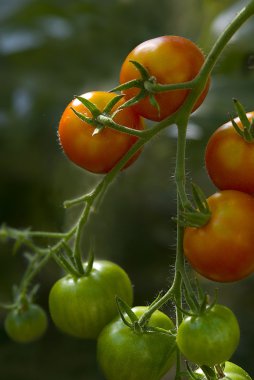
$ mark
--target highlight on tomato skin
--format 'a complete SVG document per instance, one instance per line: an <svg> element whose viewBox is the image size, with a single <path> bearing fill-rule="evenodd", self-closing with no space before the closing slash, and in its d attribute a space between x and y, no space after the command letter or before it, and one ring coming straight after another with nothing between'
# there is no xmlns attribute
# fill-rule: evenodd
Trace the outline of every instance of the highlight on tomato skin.
<svg viewBox="0 0 254 380"><path fill-rule="evenodd" d="M58 131L59 141L67 157L74 163L84 169L93 173L104 174L110 171L128 151L138 138L135 136L120 132L108 127L106 127L98 133L93 136L94 127L83 121L73 112L72 108L88 117L91 117L91 113L78 99L74 99L66 108L60 120ZM129 108L124 108L114 117L114 121L119 124L135 130L144 130L144 125L142 118L135 113L133 109ZM100 91L95 91L80 95L93 103L101 112L109 102L118 95L112 93ZM138 157L142 150L139 150L127 163L124 168L130 166ZM119 106L123 104L126 100L122 99L112 108L111 114Z"/></svg>
<svg viewBox="0 0 254 380"><path fill-rule="evenodd" d="M209 139L206 147L205 158L206 167L208 174L215 186L221 190L225 190L229 189L242 191L250 194L254 194L254 143L246 141L235 129L231 121L229 121L216 130ZM254 111L245 114L250 122L254 117ZM234 120L238 125L241 130L243 127L239 118L235 118Z"/></svg>
<svg viewBox="0 0 254 380"><path fill-rule="evenodd" d="M211 213L211 218L207 224L199 228L189 227L185 227L183 245L185 255L193 269L205 277L213 281L222 282L229 282L238 281L254 273L254 197L248 194L234 190L225 190L216 193L209 197L207 200Z"/></svg>
<svg viewBox="0 0 254 380"><path fill-rule="evenodd" d="M160 84L173 84L191 81L195 78L200 71L205 59L204 55L197 45L185 38L180 36L175 36L167 35L145 41L133 49L127 56L122 65L120 75L120 84L136 79L140 79L141 75L137 69L130 61L136 61L142 64L148 71L150 75L155 77ZM160 121L176 112L183 103L190 91L189 89L182 89L153 94L160 107L160 113L151 103L148 96L140 101L132 107L138 114L150 120L156 121ZM208 92L210 83L210 77L205 88L193 108L192 112L196 110L203 102ZM139 88L133 88L122 91L128 100L137 95L140 90Z"/></svg>

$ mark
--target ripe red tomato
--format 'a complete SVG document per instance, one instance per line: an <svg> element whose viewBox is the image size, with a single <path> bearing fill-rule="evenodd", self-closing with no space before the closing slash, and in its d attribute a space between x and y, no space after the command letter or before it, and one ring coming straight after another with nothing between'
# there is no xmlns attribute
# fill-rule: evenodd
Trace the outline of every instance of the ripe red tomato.
<svg viewBox="0 0 254 380"><path fill-rule="evenodd" d="M186 358L194 363L201 365L213 366L224 362L230 358L238 346L240 336L240 332L238 322L233 312L225 306L216 304L212 308L208 308L199 315L186 317L179 326L176 338L177 345Z"/></svg>
<svg viewBox="0 0 254 380"><path fill-rule="evenodd" d="M254 194L254 143L245 141L235 130L231 122L228 122L216 130L210 138L207 144L205 158L207 171L214 184L221 190L232 189ZM247 113L247 116L250 121L254 118L254 112ZM234 119L242 130L242 124L239 118Z"/></svg>
<svg viewBox="0 0 254 380"><path fill-rule="evenodd" d="M133 292L132 285L128 276L124 270L114 263L107 261L94 261L92 272L79 278L73 278L70 274L58 280L53 286L49 295L49 308L52 319L57 327L63 332L76 337L86 339L96 339L103 327L107 324L118 314L115 297L118 296L131 305L133 300Z"/></svg>
<svg viewBox="0 0 254 380"><path fill-rule="evenodd" d="M254 270L254 199L251 195L241 192L233 190L226 190L214 194L207 199L208 204L212 214L210 219L207 224L199 228L187 227L184 233L184 251L185 255L194 269L206 278L220 282L227 282L239 280L251 274Z"/></svg>
<svg viewBox="0 0 254 380"><path fill-rule="evenodd" d="M16 308L9 312L6 317L5 322L5 329L9 337L16 342L23 343L29 343L35 341L41 337L45 332L47 328L48 324L47 316L45 312L39 305L33 304L29 304L25 307L21 308Z"/></svg>
<svg viewBox="0 0 254 380"><path fill-rule="evenodd" d="M139 332L132 328L126 326L119 316L104 328L98 338L97 353L98 361L101 369L106 379L111 380L160 380L165 373L173 366L176 358L175 351L176 351L175 336L169 334L157 331L149 331ZM174 328L173 323L169 317L163 313L157 310L153 314L149 320L148 327L158 327L169 331ZM147 308L140 306L132 309L139 318Z"/></svg>
<svg viewBox="0 0 254 380"><path fill-rule="evenodd" d="M91 113L78 99L74 99L66 108L61 118L58 131L59 139L62 147L69 159L79 166L93 173L108 173L124 155L137 140L137 137L126 134L106 127L97 134L93 135L94 127L81 120L72 110L71 107L77 111L83 113L86 117L91 117ZM114 118L114 122L136 130L144 130L144 125L142 119L134 113L133 109L127 108L120 111ZM117 95L112 93L96 91L97 92L91 92L81 95L83 97L94 103L97 108L103 112L104 107ZM140 152L137 152L128 162L125 168L134 162L138 156ZM118 107L125 102L122 98L117 104ZM116 108L116 105L112 111L113 113Z"/></svg>
<svg viewBox="0 0 254 380"><path fill-rule="evenodd" d="M131 80L140 78L141 76L138 70L130 61L133 60L142 64L148 71L150 75L155 77L160 84L172 84L189 81L195 78L199 72L204 60L204 56L202 52L194 43L187 39L179 36L163 36L143 42L131 51L123 63L120 74L120 83L122 84ZM160 106L160 115L156 108L150 103L149 96L143 99L133 107L138 114L150 120L159 121L172 114L182 105L190 90L175 90L173 91L163 92L155 94L155 98ZM140 89L136 88L132 88L123 91L127 99L129 99L137 95ZM193 111L199 107L203 101L209 89L209 82L195 105Z"/></svg>

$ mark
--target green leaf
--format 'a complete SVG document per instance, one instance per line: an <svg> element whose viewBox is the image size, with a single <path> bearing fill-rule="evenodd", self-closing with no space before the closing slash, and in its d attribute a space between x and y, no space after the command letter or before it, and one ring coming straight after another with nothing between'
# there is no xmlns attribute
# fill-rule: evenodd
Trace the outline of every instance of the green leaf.
<svg viewBox="0 0 254 380"><path fill-rule="evenodd" d="M246 112L243 106L237 99L233 99L234 105L238 115L244 127L246 127L248 130L249 128L250 123L246 115Z"/></svg>
<svg viewBox="0 0 254 380"><path fill-rule="evenodd" d="M93 246L92 246L89 251L88 259L87 264L86 266L84 275L87 276L90 274L93 268L94 258L94 250Z"/></svg>
<svg viewBox="0 0 254 380"><path fill-rule="evenodd" d="M102 132L105 128L105 126L103 125L99 125L101 126L96 127L93 132L92 135L93 136L94 136Z"/></svg>
<svg viewBox="0 0 254 380"><path fill-rule="evenodd" d="M110 113L110 112L113 108L124 96L125 95L118 95L114 97L106 106L103 111L103 113L107 114Z"/></svg>
<svg viewBox="0 0 254 380"><path fill-rule="evenodd" d="M85 98L81 96L75 96L75 98L79 100L91 113L94 118L96 118L101 112L92 102Z"/></svg>
<svg viewBox="0 0 254 380"><path fill-rule="evenodd" d="M155 97L151 92L149 95L149 100L151 105L156 108L156 109L158 113L158 117L160 117L160 106Z"/></svg>
<svg viewBox="0 0 254 380"><path fill-rule="evenodd" d="M72 111L83 121L90 125L94 126L95 124L95 122L93 118L90 118L86 116L80 112L76 111L75 109L71 107Z"/></svg>
<svg viewBox="0 0 254 380"><path fill-rule="evenodd" d="M108 92L112 92L121 91L128 89L133 88L144 88L143 84L143 80L138 79L134 79L124 83L116 87L115 87Z"/></svg>
<svg viewBox="0 0 254 380"><path fill-rule="evenodd" d="M215 371L211 368L205 365L204 365L200 367L204 373L207 379L210 380L216 380L217 378Z"/></svg>
<svg viewBox="0 0 254 380"><path fill-rule="evenodd" d="M143 80L143 81L148 80L149 80L150 76L149 72L148 71L142 64L137 61L133 60L128 61L133 64L137 69L140 73Z"/></svg>
<svg viewBox="0 0 254 380"><path fill-rule="evenodd" d="M127 303L117 296L116 298L116 302L119 313L121 318L125 324L129 327L133 327L133 324L138 322L138 318L134 312L132 311L130 307ZM125 314L127 314L131 321L131 323L125 318Z"/></svg>
<svg viewBox="0 0 254 380"><path fill-rule="evenodd" d="M119 110L132 106L136 104L141 100L147 96L147 91L145 90L141 90L136 96L127 101L122 105L119 108Z"/></svg>
<svg viewBox="0 0 254 380"><path fill-rule="evenodd" d="M201 212L205 213L209 213L210 212L208 204L206 200L206 197L204 193L200 187L194 183L192 183L191 186L192 186L192 190L193 198L196 208Z"/></svg>

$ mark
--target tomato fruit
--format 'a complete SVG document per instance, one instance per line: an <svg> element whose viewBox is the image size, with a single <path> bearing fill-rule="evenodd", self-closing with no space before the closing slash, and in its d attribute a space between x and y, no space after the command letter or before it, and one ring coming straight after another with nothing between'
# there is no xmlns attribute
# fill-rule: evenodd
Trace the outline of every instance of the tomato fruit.
<svg viewBox="0 0 254 380"><path fill-rule="evenodd" d="M91 113L78 99L74 99L66 108L60 120L58 132L60 143L65 153L72 162L89 171L95 173L105 173L109 172L137 140L137 137L123 133L107 127L103 128L98 134L93 135L94 127L81 120L73 111L71 107L76 111L82 113L87 117L91 117ZM122 109L114 118L114 122L123 125L132 129L143 130L144 126L142 119L130 108ZM105 107L117 94L99 91L95 91L80 95L92 102L101 112ZM125 168L134 162L137 158L140 152L139 150L127 163ZM112 110L113 113L118 105L123 105L124 101L122 98Z"/></svg>
<svg viewBox="0 0 254 380"><path fill-rule="evenodd" d="M180 350L188 360L199 365L213 366L216 364L220 364L227 360L231 357L238 345L240 336L239 326L236 318L233 312L225 306L216 304L212 307L207 309L199 315L195 316L189 316L184 319L180 325L177 333L176 340L178 346Z"/></svg>
<svg viewBox="0 0 254 380"><path fill-rule="evenodd" d="M216 130L209 139L206 149L205 157L206 167L209 175L214 184L220 189L223 190L229 189L242 191L252 194L254 193L254 178L253 174L254 170L254 142L248 142L237 133L231 122L228 122ZM250 122L254 117L254 112L247 113L247 116ZM242 130L243 127L239 118L236 118L235 121Z"/></svg>
<svg viewBox="0 0 254 380"><path fill-rule="evenodd" d="M219 379L236 380L252 380L248 373L239 366L231 362L227 361L226 363L225 361L225 366L223 371L225 376ZM201 375L197 377L201 379L200 380L204 379L204 375L202 369L200 368L194 372L196 373L194 374Z"/></svg>
<svg viewBox="0 0 254 380"><path fill-rule="evenodd" d="M143 379L150 380L159 380L173 365L175 361L175 336L158 332L137 332L125 325L119 316L103 329L98 339L97 353L98 361L104 375L107 380L139 380ZM156 311L150 319L148 326L159 327L170 331L174 326L170 318L160 311ZM147 308L145 307L136 307L132 309L139 318Z"/></svg>
<svg viewBox="0 0 254 380"><path fill-rule="evenodd" d="M8 313L4 323L5 329L9 337L13 340L20 343L27 343L32 342L38 339L43 335L47 328L48 323L46 314L44 310L38 305L34 304L28 304L26 306L14 309Z"/></svg>
<svg viewBox="0 0 254 380"><path fill-rule="evenodd" d="M104 326L110 322L118 313L115 300L116 294L126 302L131 305L133 300L133 292L132 285L128 276L124 270L114 263L107 261L95 261L91 272L87 275L77 278L73 278L70 274L58 280L53 286L49 295L49 308L52 319L56 326L64 332L75 337L92 339L96 338Z"/></svg>
<svg viewBox="0 0 254 380"><path fill-rule="evenodd" d="M184 37L176 36L162 36L144 42L133 49L126 58L121 68L120 77L120 83L122 84L131 80L138 79L141 77L140 72L130 61L137 61L145 67L151 76L154 76L159 84L172 84L189 81L195 78L204 62L204 56L200 49L192 42ZM160 113L150 102L149 97L146 97L133 106L136 112L142 116L150 120L159 121L174 113L183 103L190 90L184 89L153 94L160 107ZM209 88L209 81L194 107L193 111L199 107L205 98ZM140 89L136 88L131 88L123 91L127 99L129 99L137 95Z"/></svg>
<svg viewBox="0 0 254 380"><path fill-rule="evenodd" d="M194 269L205 277L214 281L223 282L237 281L251 274L254 270L254 203L254 199L251 195L241 192L233 190L225 190L216 193L209 197L207 200L211 213L211 217L207 224L198 228L190 227L185 228L183 245L185 255Z"/></svg>

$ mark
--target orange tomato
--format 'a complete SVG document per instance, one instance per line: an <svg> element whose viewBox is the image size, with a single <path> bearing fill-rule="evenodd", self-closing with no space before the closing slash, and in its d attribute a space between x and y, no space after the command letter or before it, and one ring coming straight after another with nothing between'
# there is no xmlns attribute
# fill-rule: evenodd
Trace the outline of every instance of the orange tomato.
<svg viewBox="0 0 254 380"><path fill-rule="evenodd" d="M217 129L209 139L206 149L205 157L206 167L209 175L214 184L221 190L232 189L242 191L247 193L254 194L254 142L248 142L236 132L231 122L228 122ZM250 121L254 118L254 112L251 112L246 115ZM239 118L236 118L235 121L242 130L243 127Z"/></svg>
<svg viewBox="0 0 254 380"><path fill-rule="evenodd" d="M94 127L83 121L73 112L72 108L88 117L91 117L91 113L78 99L74 99L66 108L60 120L58 132L60 143L65 153L72 162L89 171L95 173L108 173L127 152L133 144L137 141L137 137L106 127L97 134L93 135ZM119 124L137 130L144 130L144 125L142 120L130 107L122 110L114 117L114 121ZM102 112L105 107L117 94L99 91L95 91L80 95L93 103ZM140 150L126 163L125 168L134 162L140 153ZM112 110L112 111L125 102L122 98Z"/></svg>
<svg viewBox="0 0 254 380"><path fill-rule="evenodd" d="M122 84L131 80L139 79L141 76L138 70L130 61L133 60L138 62L144 66L148 71L150 75L155 77L160 84L172 84L190 81L195 78L204 62L204 56L201 50L192 42L184 37L176 36L163 36L143 42L131 51L123 63L120 74L120 83ZM160 107L160 112L151 104L148 96L133 106L136 112L145 118L156 121L160 121L175 112L184 102L190 90L182 89L153 94ZM193 111L199 107L203 101L209 89L209 81L194 107ZM129 99L137 95L140 89L136 88L132 88L123 91L127 99Z"/></svg>
<svg viewBox="0 0 254 380"><path fill-rule="evenodd" d="M205 277L214 281L223 282L237 281L250 275L254 270L254 199L251 195L241 192L233 190L226 190L214 194L207 199L208 204L211 211L211 217L207 224L199 228L187 227L184 233L184 252L192 267L199 273Z"/></svg>

